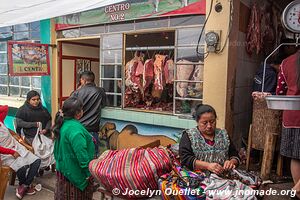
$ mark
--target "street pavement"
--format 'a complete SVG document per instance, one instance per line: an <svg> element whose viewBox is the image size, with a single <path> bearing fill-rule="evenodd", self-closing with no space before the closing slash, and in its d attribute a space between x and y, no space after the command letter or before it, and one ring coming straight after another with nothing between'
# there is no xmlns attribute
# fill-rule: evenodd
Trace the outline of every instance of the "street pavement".
<svg viewBox="0 0 300 200"><path fill-rule="evenodd" d="M37 191L35 195L25 195L23 199L21 200L53 200L54 198L55 177L55 173L50 172L46 172L44 176L42 177L37 177L34 182L36 183L40 183L42 186L42 190L38 192ZM14 186L12 186L8 185L6 191L5 195L4 200L16 200L18 199L15 194L16 192L16 188L18 184L18 183L17 179L16 182Z"/></svg>
<svg viewBox="0 0 300 200"><path fill-rule="evenodd" d="M21 200L53 200L54 198L54 192L56 180L56 175L50 171L45 171L44 175L41 177L37 177L34 181L34 183L38 183L42 185L42 190L38 192L37 191L35 195L25 195L23 199ZM8 185L6 191L4 198L4 200L16 200L18 199L15 194L16 190L16 186L18 185L18 181L16 179L16 182L14 186L12 186ZM95 192L93 198L95 200L100 200L101 198L101 193L99 192ZM114 198L114 200L118 200L120 198Z"/></svg>
<svg viewBox="0 0 300 200"><path fill-rule="evenodd" d="M23 199L21 200L53 200L54 198L54 192L49 190L45 188L44 188L39 192L38 192L34 195L25 195ZM16 190L15 191L16 186L8 186L6 190L6 191L5 195L4 200L16 200L18 199L15 194Z"/></svg>

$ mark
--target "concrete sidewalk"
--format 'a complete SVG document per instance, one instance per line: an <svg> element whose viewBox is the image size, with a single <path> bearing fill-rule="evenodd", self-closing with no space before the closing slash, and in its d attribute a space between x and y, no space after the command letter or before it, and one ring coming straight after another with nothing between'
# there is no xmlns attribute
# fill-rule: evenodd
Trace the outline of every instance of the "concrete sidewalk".
<svg viewBox="0 0 300 200"><path fill-rule="evenodd" d="M23 199L21 200L53 200L54 198L54 192L49 190L45 188L44 188L39 192L38 192L34 195L28 196L30 195L25 195ZM5 197L4 195L4 200L18 200L18 199L15 194L16 192L16 186L8 186L6 190Z"/></svg>

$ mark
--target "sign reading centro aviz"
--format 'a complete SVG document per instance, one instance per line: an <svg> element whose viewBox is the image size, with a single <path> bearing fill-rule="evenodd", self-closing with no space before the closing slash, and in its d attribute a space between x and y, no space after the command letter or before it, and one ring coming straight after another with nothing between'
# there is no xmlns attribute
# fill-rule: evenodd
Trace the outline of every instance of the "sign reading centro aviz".
<svg viewBox="0 0 300 200"><path fill-rule="evenodd" d="M27 42L23 42L9 41L8 44L9 69L9 75L14 76L37 76L50 75L50 67L49 62L48 45L46 44L33 43Z"/></svg>

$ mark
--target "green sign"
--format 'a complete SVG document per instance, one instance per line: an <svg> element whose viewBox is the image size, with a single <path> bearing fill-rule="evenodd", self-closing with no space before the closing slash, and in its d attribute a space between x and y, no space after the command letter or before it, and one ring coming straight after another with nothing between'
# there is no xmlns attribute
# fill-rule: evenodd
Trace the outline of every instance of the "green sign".
<svg viewBox="0 0 300 200"><path fill-rule="evenodd" d="M129 0L99 8L87 11L72 14L56 18L56 30L59 30L74 27L85 25L103 24L108 23L118 22L132 20L137 19L141 19L157 17L162 17L178 15L186 15L205 14L205 8L206 0Z"/></svg>

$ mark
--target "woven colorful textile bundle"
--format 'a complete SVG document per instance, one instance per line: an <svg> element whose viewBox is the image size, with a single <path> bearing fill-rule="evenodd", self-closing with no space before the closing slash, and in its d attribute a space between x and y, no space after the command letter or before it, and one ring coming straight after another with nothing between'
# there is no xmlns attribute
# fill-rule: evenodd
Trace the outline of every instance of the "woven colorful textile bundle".
<svg viewBox="0 0 300 200"><path fill-rule="evenodd" d="M205 199L205 195L204 190L206 186L202 183L205 177L204 173L198 172L193 172L179 166L174 166L172 172L168 174L162 175L158 182L160 189L162 192L162 199L167 200L188 200Z"/></svg>
<svg viewBox="0 0 300 200"><path fill-rule="evenodd" d="M182 167L178 159L172 150L168 148L167 150L171 159L172 163L172 172L165 174L161 176L158 182L161 191L161 196L163 200L192 200L205 199L205 193L204 191L206 187L205 184L202 183L205 178L205 174L199 170L194 172L186 169L187 168Z"/></svg>
<svg viewBox="0 0 300 200"><path fill-rule="evenodd" d="M114 188L118 188L121 194L126 193L128 198L138 198L147 196L149 194L129 194L125 192L129 190L140 191L145 191L154 190L158 188L157 182L159 177L164 174L171 171L171 164L170 159L167 153L164 149L158 148L149 148L145 149L139 148L133 148L131 149L127 149L116 151L109 150L104 152L99 158L94 160L90 162L89 168L91 173L103 186L107 190L111 192Z"/></svg>

